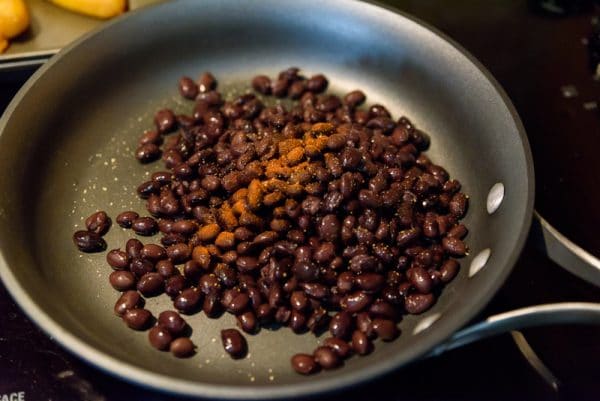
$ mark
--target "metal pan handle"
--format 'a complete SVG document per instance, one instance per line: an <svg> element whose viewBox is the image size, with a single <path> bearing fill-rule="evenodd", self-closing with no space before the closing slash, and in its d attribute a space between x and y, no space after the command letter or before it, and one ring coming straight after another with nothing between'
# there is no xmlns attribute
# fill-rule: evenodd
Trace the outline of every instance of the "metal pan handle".
<svg viewBox="0 0 600 401"><path fill-rule="evenodd" d="M546 254L550 259L566 270L591 283L600 287L600 260L569 240L551 225L535 210L531 230L531 234L534 239L536 247Z"/></svg>
<svg viewBox="0 0 600 401"><path fill-rule="evenodd" d="M427 356L436 356L446 351L454 349L481 339L515 330L531 327L561 324L573 324L600 325L600 303L566 302L539 305L517 309L488 317L486 320L468 327L457 332L445 342L432 350Z"/></svg>

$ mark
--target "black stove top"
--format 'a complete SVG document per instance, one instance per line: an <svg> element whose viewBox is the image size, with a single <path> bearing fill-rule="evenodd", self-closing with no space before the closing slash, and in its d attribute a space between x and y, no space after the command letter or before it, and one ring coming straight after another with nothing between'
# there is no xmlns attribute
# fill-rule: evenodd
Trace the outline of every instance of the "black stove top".
<svg viewBox="0 0 600 401"><path fill-rule="evenodd" d="M448 2L440 0L404 0L387 2L428 22L450 35L475 55L496 77L513 101L523 120L531 144L536 170L536 209L563 233L590 252L600 257L600 237L595 233L600 221L597 205L600 199L600 163L596 153L600 147L600 81L594 77L595 58L600 54L600 49L590 48L590 44L600 43L600 33L593 37L595 17L600 11L591 1L529 1L521 0ZM418 362L369 384L327 397L342 400L380 399L385 400L597 400L600 396L600 383L597 366L600 361L600 327L570 327L532 329L497 337ZM162 400L170 397L134 386L106 374L86 364L60 347L29 321L0 284L0 401L75 400ZM550 261L529 241L510 278L479 318L513 308L540 303L572 301L600 302L600 290L568 273ZM4 109L30 72L0 76L0 110ZM547 369L543 375L533 367L521 351L529 345Z"/></svg>

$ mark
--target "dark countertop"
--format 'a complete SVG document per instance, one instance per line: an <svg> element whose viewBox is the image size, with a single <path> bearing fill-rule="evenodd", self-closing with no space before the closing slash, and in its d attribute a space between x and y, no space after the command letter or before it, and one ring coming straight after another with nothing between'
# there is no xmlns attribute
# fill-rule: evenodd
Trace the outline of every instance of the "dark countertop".
<svg viewBox="0 0 600 401"><path fill-rule="evenodd" d="M567 17L553 17L531 12L526 1L509 0L444 2L439 0L388 1L434 25L461 43L486 65L507 91L521 115L531 143L536 169L536 208L554 225L590 252L600 256L600 237L595 234L600 221L600 214L596 206L600 197L599 162L595 151L600 148L600 113L589 102L600 101L600 83L593 80L588 64L586 46L581 42L592 30L591 18L599 12L593 9ZM462 348L432 359L420 361L379 380L329 398L352 400L374 399L389 400L595 400L600 393L597 367L600 360L600 327L552 327L524 331L526 338L542 360L561 382L555 390L531 368L508 334ZM4 400L3 395L23 391L26 401L49 400L69 401L98 400L151 400L166 399L164 395L143 390L114 378L84 363L57 345L28 320L0 285L0 400ZM600 302L600 290L567 273L538 252L530 241L505 285L479 318L512 308L538 303L569 301ZM0 110L4 109L29 73L0 78ZM575 86L579 96L565 98L560 88L569 85Z"/></svg>

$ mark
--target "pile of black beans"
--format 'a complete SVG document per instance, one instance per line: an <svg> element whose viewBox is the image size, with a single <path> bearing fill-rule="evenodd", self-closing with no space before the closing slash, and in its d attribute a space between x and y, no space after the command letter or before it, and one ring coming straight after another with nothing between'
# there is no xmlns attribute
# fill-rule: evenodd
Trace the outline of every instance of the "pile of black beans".
<svg viewBox="0 0 600 401"><path fill-rule="evenodd" d="M209 72L195 80L185 76L178 81L180 94L194 103L189 116L164 109L154 115L155 128L142 134L135 155L142 164L162 159L167 170L155 173L137 189L151 217L127 210L116 217L116 223L144 237L161 233L160 244L143 244L137 239L130 239L123 249L110 250L106 259L114 271L108 280L122 294L114 309L132 329L148 329L153 319L149 311L143 309L143 298L167 293L179 313L192 314L201 310L210 318L217 318L225 311L236 316L239 328L250 335L271 324L286 325L297 334L309 331L319 334L327 330L332 334L311 354L295 354L290 362L297 373L308 374L338 367L352 354L366 355L373 350L373 340L391 341L399 335L398 323L404 314L420 314L431 307L445 284L455 277L459 268L458 258L467 254L467 229L460 221L467 211L468 197L460 191L461 184L424 154L430 139L404 116L395 121L383 105L362 106L367 96L357 89L341 97L325 93L329 80L320 74L305 78L296 67L282 71L275 80L261 74L252 80L253 92L226 101L216 89L217 81ZM194 354L194 346L186 335L186 323L176 311L164 311L148 334L153 347L181 357ZM243 357L247 348L245 339L236 328L222 331L223 348L234 358ZM295 100L290 107L265 105L261 99L270 96ZM82 251L103 250L87 246L77 233L74 240Z"/></svg>

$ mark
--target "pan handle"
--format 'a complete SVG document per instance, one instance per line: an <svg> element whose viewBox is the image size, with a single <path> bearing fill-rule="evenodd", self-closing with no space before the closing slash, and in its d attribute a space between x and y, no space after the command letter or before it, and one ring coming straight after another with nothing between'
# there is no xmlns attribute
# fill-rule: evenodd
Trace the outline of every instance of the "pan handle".
<svg viewBox="0 0 600 401"><path fill-rule="evenodd" d="M485 338L511 331L531 327L561 324L589 324L600 325L600 303L566 302L562 303L545 304L522 308L491 316L482 322L470 326L457 332L446 341L432 350L427 356L436 356L442 353Z"/></svg>
<svg viewBox="0 0 600 401"><path fill-rule="evenodd" d="M571 273L595 285L600 287L600 260L583 249L568 239L557 230L536 211L534 211L534 216L531 228L531 234L536 247L543 252L553 261Z"/></svg>

